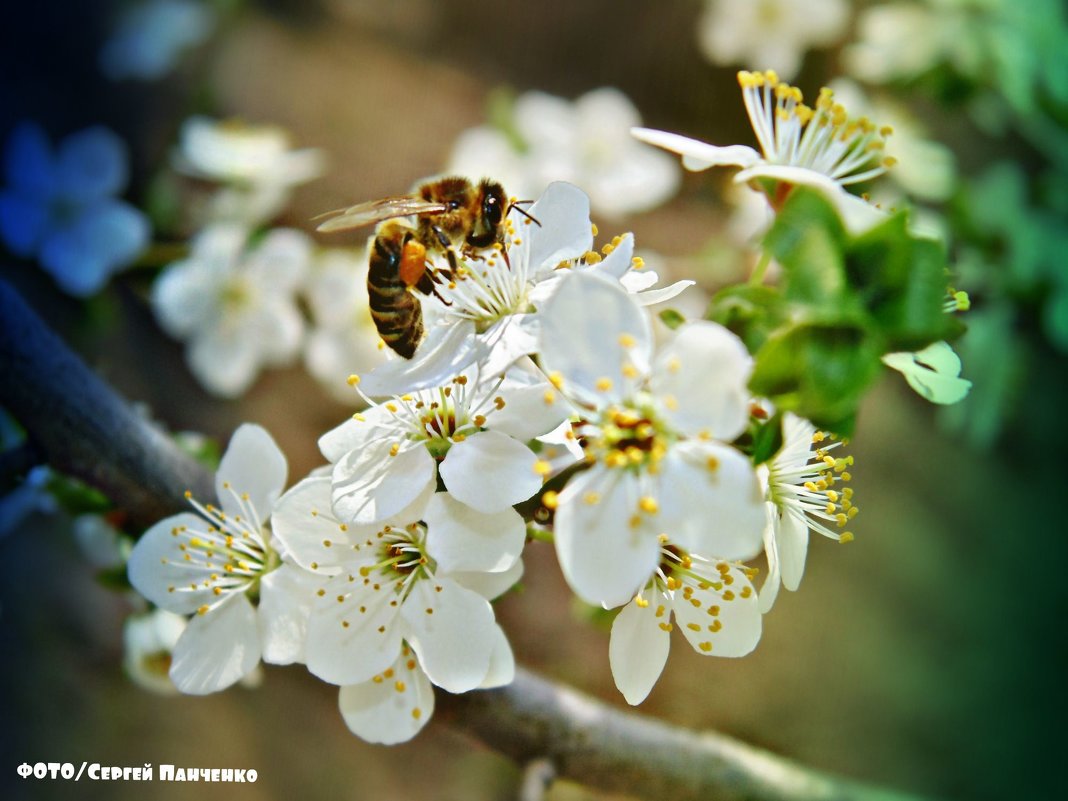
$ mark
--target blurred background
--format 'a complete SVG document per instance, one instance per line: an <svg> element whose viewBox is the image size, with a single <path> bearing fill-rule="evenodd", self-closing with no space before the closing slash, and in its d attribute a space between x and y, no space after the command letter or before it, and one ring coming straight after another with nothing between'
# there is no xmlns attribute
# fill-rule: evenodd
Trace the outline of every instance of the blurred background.
<svg viewBox="0 0 1068 801"><path fill-rule="evenodd" d="M289 458L291 483L321 462L315 440L354 409L343 380L377 359L360 299L364 231L329 238L313 234L312 216L356 201L403 193L424 177L454 170L499 178L513 194L534 198L550 179L570 179L590 193L602 240L633 230L640 252L664 277L698 279L684 311L699 315L708 294L749 274L765 217L757 195L732 186L729 171L683 175L674 159L632 143L625 130L638 123L719 144L755 144L736 84L735 70L773 68L812 98L828 83L847 107L896 127L889 144L900 165L868 190L886 208L911 206L917 228L944 241L958 272L950 281L970 294L969 332L956 346L973 389L964 403L939 409L890 371L866 400L851 447L860 516L851 546L814 538L801 590L780 595L756 652L741 660L704 660L676 640L664 675L640 711L687 727L716 729L819 769L946 799L1052 798L1063 748L1066 582L1058 575L1068 553L1055 500L1065 488L1068 314L1068 28L1062 3L967 0L872 2L777 0L599 0L504 4L478 0L216 0L30 3L10 10L0 35L0 140L4 148L4 202L28 215L26 153L77 151L68 138L99 125L111 132L98 151L127 248L101 244L92 287L71 282L72 262L6 236L1 272L98 372L165 426L225 441L243 420L265 425ZM138 603L114 587L121 540L85 530L36 487L22 464L5 472L0 557L0 754L4 798L309 798L507 799L515 796L521 769L435 722L412 742L392 749L367 745L346 731L334 690L297 667L266 669L259 686L193 699L147 692L124 673L123 625ZM197 256L197 237L222 221L261 231L285 226L303 232L292 269L305 281L282 299L302 321L287 352L241 365L242 380L226 381L203 364L155 288L174 263ZM496 609L521 664L620 706L607 660L608 631L573 606L550 545L530 544L523 590L506 596ZM82 784L18 779L19 763L84 760L104 764L255 768L256 785ZM549 799L598 798L577 786L558 782ZM18 426L6 420L0 444L18 449Z"/></svg>

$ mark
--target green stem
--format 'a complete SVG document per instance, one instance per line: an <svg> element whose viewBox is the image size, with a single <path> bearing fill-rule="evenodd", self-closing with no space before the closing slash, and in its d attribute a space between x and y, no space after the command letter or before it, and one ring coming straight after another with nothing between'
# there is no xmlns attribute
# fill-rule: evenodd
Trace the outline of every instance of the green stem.
<svg viewBox="0 0 1068 801"><path fill-rule="evenodd" d="M750 286L758 286L762 284L769 264L771 260L771 253L765 249L762 254L761 258L750 277L749 282Z"/></svg>

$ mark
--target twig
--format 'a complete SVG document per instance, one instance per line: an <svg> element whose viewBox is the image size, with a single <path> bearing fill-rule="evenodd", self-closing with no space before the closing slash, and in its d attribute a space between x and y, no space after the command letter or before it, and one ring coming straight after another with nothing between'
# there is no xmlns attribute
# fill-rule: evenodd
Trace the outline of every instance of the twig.
<svg viewBox="0 0 1068 801"><path fill-rule="evenodd" d="M510 687L455 696L439 694L437 717L521 763L547 763L557 776L593 787L649 798L767 801L904 801L909 797L816 772L719 734L686 730L634 713L620 710L520 669ZM146 524L187 508L182 492L189 487L199 498L213 497L212 476L96 376L55 336L7 283L0 281L0 404L8 407L57 468L85 480L117 501L138 522Z"/></svg>

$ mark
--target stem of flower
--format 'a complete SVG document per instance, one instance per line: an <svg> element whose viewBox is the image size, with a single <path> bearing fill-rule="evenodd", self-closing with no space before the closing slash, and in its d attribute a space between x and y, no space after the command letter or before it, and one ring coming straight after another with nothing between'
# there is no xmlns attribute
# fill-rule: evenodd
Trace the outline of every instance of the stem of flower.
<svg viewBox="0 0 1068 801"><path fill-rule="evenodd" d="M754 269L750 277L749 282L750 286L758 286L762 284L768 267L771 260L771 254L769 250L764 250L758 263Z"/></svg>

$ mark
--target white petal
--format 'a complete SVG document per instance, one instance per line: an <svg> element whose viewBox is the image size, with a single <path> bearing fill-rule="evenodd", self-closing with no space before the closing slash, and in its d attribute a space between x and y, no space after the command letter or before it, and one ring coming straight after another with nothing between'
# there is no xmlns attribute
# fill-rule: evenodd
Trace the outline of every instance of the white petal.
<svg viewBox="0 0 1068 801"><path fill-rule="evenodd" d="M774 523L772 516L778 517L778 507L772 503L767 503L768 521L764 533L764 545L767 562L767 574L759 594L759 607L762 614L767 614L773 606L778 594L781 581L780 563Z"/></svg>
<svg viewBox="0 0 1068 801"><path fill-rule="evenodd" d="M541 313L541 337L540 350L545 370L562 374L566 393L581 395L591 402L603 404L624 396L639 376L647 374L652 342L651 328L645 314L618 283L589 273L575 273L565 277ZM624 376L624 365L632 377Z"/></svg>
<svg viewBox="0 0 1068 801"><path fill-rule="evenodd" d="M642 526L635 528L631 524L639 497L637 478L626 472L595 466L569 482L561 494L555 518L555 547L564 576L575 593L589 603L609 608L625 604L645 584L656 568L659 550L656 532Z"/></svg>
<svg viewBox="0 0 1068 801"><path fill-rule="evenodd" d="M371 443L362 450L350 452L335 464L332 476L333 483L332 496L333 508L338 519L348 523L367 524L383 521L410 505L435 479L436 463L422 443L387 438ZM395 455L391 455L393 447L397 447Z"/></svg>
<svg viewBox="0 0 1068 801"><path fill-rule="evenodd" d="M305 651L306 663L310 672L327 682L340 685L353 684L369 680L392 664L401 650L405 627L400 619L400 607L389 604L396 597L391 586L381 586L376 592L364 584L355 570L351 583L346 573L322 583L323 596L313 595L314 605L308 623Z"/></svg>
<svg viewBox="0 0 1068 801"><path fill-rule="evenodd" d="M529 248L525 262L532 274L543 266L554 266L562 261L578 258L593 246L593 238L590 217L589 199L582 190L571 184L559 181L550 184L537 202L528 209L529 214L540 222L540 226L534 225L528 227L529 235L518 248Z"/></svg>
<svg viewBox="0 0 1068 801"><path fill-rule="evenodd" d="M254 670L260 661L261 647L255 611L245 594L235 594L203 614L194 615L175 646L169 675L177 688L185 694L207 694L227 688Z"/></svg>
<svg viewBox="0 0 1068 801"><path fill-rule="evenodd" d="M433 580L423 580L416 582L400 611L407 625L406 639L415 651L427 675L434 684L454 693L466 692L479 686L486 676L497 644L493 611L488 601L453 581L439 575Z"/></svg>
<svg viewBox="0 0 1068 801"><path fill-rule="evenodd" d="M652 289L635 293L635 299L638 304L644 307L657 304L674 298L681 294L685 289L696 284L696 282L691 280L680 280L669 285L658 289Z"/></svg>
<svg viewBox="0 0 1068 801"><path fill-rule="evenodd" d="M456 499L478 511L486 513L502 511L533 496L542 487L542 478L535 470L537 456L524 444L501 432L488 430L470 435L462 441L452 445L439 467L439 474L447 489Z"/></svg>
<svg viewBox="0 0 1068 801"><path fill-rule="evenodd" d="M313 607L314 592L322 584L322 577L288 564L284 564L262 578L260 585L259 616L260 635L263 648L262 661L274 664L290 664L296 662L303 662L308 620Z"/></svg>
<svg viewBox="0 0 1068 801"><path fill-rule="evenodd" d="M803 512L793 508L785 510L778 527L776 538L781 565L782 586L791 591L796 591L803 575L809 538L807 521Z"/></svg>
<svg viewBox="0 0 1068 801"><path fill-rule="evenodd" d="M693 171L700 171L715 166L728 166L749 167L761 161L761 156L757 151L749 147L739 145L719 147L673 133L645 128L632 128L631 132L634 137L644 142L682 155L684 168Z"/></svg>
<svg viewBox="0 0 1068 801"><path fill-rule="evenodd" d="M499 431L521 441L527 441L546 434L554 430L571 415L571 406L538 371L537 376L513 371L500 387L500 395L505 401L503 408L494 411L487 419L486 427L494 431Z"/></svg>
<svg viewBox="0 0 1068 801"><path fill-rule="evenodd" d="M636 271L631 269L631 265L634 248L634 238L632 233L625 233L609 254L599 263L595 265L592 269L604 275L609 275L622 283L626 285L626 276L640 274ZM632 287L626 286L631 292Z"/></svg>
<svg viewBox="0 0 1068 801"><path fill-rule="evenodd" d="M244 504L251 504L261 522L265 522L285 486L287 475L287 463L284 455L269 433L259 425L247 423L242 425L235 431L221 460L216 474L215 489L221 506L228 515L240 515L247 519L249 514ZM243 503L234 494L248 496L248 500Z"/></svg>
<svg viewBox="0 0 1068 801"><path fill-rule="evenodd" d="M525 526L521 516L511 508L491 513L479 512L446 493L438 492L431 498L423 517L427 525L427 551L436 560L439 572L467 571L502 572L512 567L519 558L525 543Z"/></svg>
<svg viewBox="0 0 1068 801"><path fill-rule="evenodd" d="M209 323L200 336L194 338L186 352L186 361L192 373L206 390L221 397L230 398L238 397L248 389L256 378L261 366L255 340L249 337L246 330L216 327Z"/></svg>
<svg viewBox="0 0 1068 801"><path fill-rule="evenodd" d="M745 429L749 418L749 394L747 386L754 362L739 338L718 324L706 321L696 321L682 325L667 345L658 353L650 379L650 387L666 406L665 414L679 430L692 436L704 433L725 441L732 441Z"/></svg>
<svg viewBox="0 0 1068 801"><path fill-rule="evenodd" d="M526 356L537 352L540 326L538 315L526 313L516 313L507 316L497 321L486 331L478 336L478 340L486 350L487 356L479 361L481 374L487 378L505 373L514 363Z"/></svg>
<svg viewBox="0 0 1068 801"><path fill-rule="evenodd" d="M765 521L764 501L754 468L746 456L733 448L716 442L690 441L674 445L662 462L657 500L660 506L658 520L663 530L688 551L728 559L748 559L760 552Z"/></svg>
<svg viewBox="0 0 1068 801"><path fill-rule="evenodd" d="M219 277L212 274L206 265L199 261L187 260L172 264L164 269L152 286L151 303L157 320L162 328L172 337L184 339L193 334L213 312L212 302Z"/></svg>
<svg viewBox="0 0 1068 801"><path fill-rule="evenodd" d="M689 641L697 653L704 655L732 657L744 656L754 649L761 635L762 619L756 593L745 574L732 565L724 576L709 570L706 583L698 584L690 581L685 584L686 593L681 589L674 592L673 605L678 628Z"/></svg>
<svg viewBox="0 0 1068 801"><path fill-rule="evenodd" d="M333 572L341 565L353 560L352 546L377 533L378 526L341 525L331 512L331 494L332 480L328 474L304 479L285 493L279 501L271 519L272 536L284 549L287 555L300 566L309 570Z"/></svg>
<svg viewBox="0 0 1068 801"><path fill-rule="evenodd" d="M523 574L524 568L521 558L505 571L493 573L479 571L469 572L462 571L450 572L449 577L468 589L472 590L488 600L494 600L508 590L519 581Z"/></svg>
<svg viewBox="0 0 1068 801"><path fill-rule="evenodd" d="M643 607L632 601L626 605L613 621L609 646L609 658L613 677L616 685L629 704L637 705L645 699L661 674L669 653L670 643L669 630L661 629L661 623L670 623L670 615L666 611L665 598L658 592L642 593L651 596L649 603Z"/></svg>
<svg viewBox="0 0 1068 801"><path fill-rule="evenodd" d="M192 513L183 513L162 520L147 530L134 546L127 564L127 572L131 583L136 590L157 606L181 614L190 614L203 605L209 605L218 601L211 588L202 585L202 580L207 578L208 571L191 570L183 559L183 553L179 548L185 539L173 536L173 532L184 527L194 530L205 530L209 524L202 518ZM192 589L191 584L197 584L197 589Z"/></svg>
<svg viewBox="0 0 1068 801"><path fill-rule="evenodd" d="M494 630L494 647L491 655L489 667L487 673L478 689L487 689L509 685L514 680L515 672L515 664L514 655L503 629L495 623Z"/></svg>
<svg viewBox="0 0 1068 801"><path fill-rule="evenodd" d="M411 739L423 728L432 715L434 707L434 695L432 685L411 654L403 654L391 665L392 675L388 678L381 674L371 680L341 687L339 694L339 709L346 724L352 732L366 741L386 745L401 743Z"/></svg>
<svg viewBox="0 0 1068 801"><path fill-rule="evenodd" d="M323 455L329 462L337 462L351 451L363 449L371 442L382 438L397 430L397 425L393 422L394 414L383 405L368 409L360 414L360 419L353 417L320 437L318 444Z"/></svg>
<svg viewBox="0 0 1068 801"><path fill-rule="evenodd" d="M830 177L807 168L784 165L769 165L761 164L739 172L734 180L739 183L745 183L757 178L768 178L795 185L809 186L818 190L835 208L846 230L853 236L859 236L886 220L887 214L861 198L851 194Z"/></svg>
<svg viewBox="0 0 1068 801"><path fill-rule="evenodd" d="M379 365L362 377L361 387L366 394L376 397L398 395L417 390L443 385L464 371L466 367L486 357L487 351L485 344L475 335L474 324L467 320L446 325L436 325L428 328L426 336L417 349L412 359L396 358Z"/></svg>

